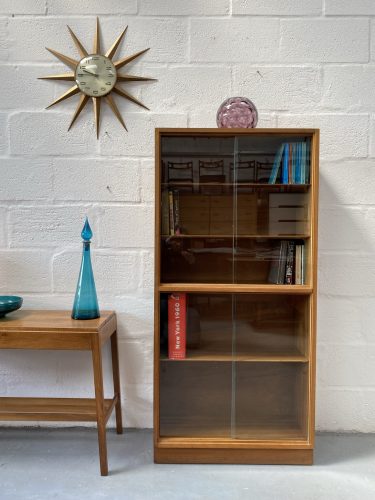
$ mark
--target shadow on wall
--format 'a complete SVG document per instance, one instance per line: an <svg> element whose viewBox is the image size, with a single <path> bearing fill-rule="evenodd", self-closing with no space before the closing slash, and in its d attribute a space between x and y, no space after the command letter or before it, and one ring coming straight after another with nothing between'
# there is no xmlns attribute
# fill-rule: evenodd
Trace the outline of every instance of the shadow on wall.
<svg viewBox="0 0 375 500"><path fill-rule="evenodd" d="M375 432L375 423L370 415L375 404L375 391L368 391L369 387L375 389L375 374L373 368L373 358L375 350L369 343L373 341L372 333L375 326L375 294L375 211L373 189L375 175L370 161L366 160L328 162L321 161L320 176L320 186L318 283L319 291L318 297L317 428L321 430Z"/></svg>
<svg viewBox="0 0 375 500"><path fill-rule="evenodd" d="M330 464L335 464L348 462L353 469L353 459L358 460L358 466L361 467L360 463L360 459L368 459L371 457L375 460L375 436L371 436L363 434L335 434L323 433L317 435L317 441L316 450L314 456L314 464L317 466L326 466Z"/></svg>

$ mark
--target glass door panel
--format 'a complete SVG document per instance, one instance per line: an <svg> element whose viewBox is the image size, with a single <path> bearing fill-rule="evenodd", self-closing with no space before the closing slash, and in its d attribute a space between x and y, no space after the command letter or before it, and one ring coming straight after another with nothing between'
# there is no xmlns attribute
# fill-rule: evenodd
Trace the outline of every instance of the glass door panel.
<svg viewBox="0 0 375 500"><path fill-rule="evenodd" d="M184 309L179 326L180 341L186 345L186 356L175 360L175 352L169 348L174 341L173 332L174 310L171 306L177 294L161 294L160 303L160 437L206 437L231 438L232 400L232 347L233 335L232 295L228 294L200 294L179 292L180 308Z"/></svg>
<svg viewBox="0 0 375 500"><path fill-rule="evenodd" d="M236 136L234 143L234 161L233 178L234 182L233 211L234 244L233 261L234 283L263 284L306 284L305 268L306 250L310 236L310 222L309 205L310 191L307 184L301 182L302 162L304 167L303 173L307 176L307 159L309 139L302 137L265 136L256 134L251 136ZM286 164L287 172L294 175L290 178L280 178L284 160L283 151L290 150L290 164ZM243 178L244 167L251 163L254 167L254 175L252 183ZM303 149L303 158L301 157L302 145ZM275 170L275 164L280 166Z"/></svg>
<svg viewBox="0 0 375 500"><path fill-rule="evenodd" d="M233 332L233 355L235 360L258 359L281 361L291 360L304 361L308 360L309 316L309 297L301 295L237 294L233 296L235 314Z"/></svg>
<svg viewBox="0 0 375 500"><path fill-rule="evenodd" d="M184 296L184 305L186 309L185 322L182 328L186 333L186 358L182 361L232 361L233 323L233 298L231 294L207 294L183 293L178 294ZM173 319L171 315L171 309L167 307L169 299L177 294L162 293L160 301L160 354L162 362L169 362L168 355L168 326Z"/></svg>
<svg viewBox="0 0 375 500"><path fill-rule="evenodd" d="M277 362L247 363L235 362L235 401L232 411L232 437L239 439L272 440L292 439L301 440L307 439L307 432L308 424L307 419L308 367L307 363L299 363Z"/></svg>
<svg viewBox="0 0 375 500"><path fill-rule="evenodd" d="M308 368L309 354L309 306L310 296L266 294L238 294L233 297L233 317L232 410L232 437L239 439L262 439L266 440L289 439L307 439Z"/></svg>
<svg viewBox="0 0 375 500"><path fill-rule="evenodd" d="M161 362L160 371L160 437L207 437L230 438L231 432L231 363L224 363L211 361L199 362L182 361L175 361Z"/></svg>
<svg viewBox="0 0 375 500"><path fill-rule="evenodd" d="M233 137L163 137L162 144L161 228L161 281L165 283L175 282L188 283L233 283L233 205L234 191L231 179L231 167L233 171Z"/></svg>

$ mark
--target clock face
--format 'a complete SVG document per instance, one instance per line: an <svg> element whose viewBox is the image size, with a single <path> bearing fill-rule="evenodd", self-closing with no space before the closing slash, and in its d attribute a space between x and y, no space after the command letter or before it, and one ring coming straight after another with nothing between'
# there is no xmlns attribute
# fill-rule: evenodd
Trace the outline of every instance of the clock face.
<svg viewBox="0 0 375 500"><path fill-rule="evenodd" d="M76 68L75 75L75 80L80 90L85 94L91 97L101 97L111 92L116 83L117 74L115 66L109 58L103 55L89 55L80 60Z"/></svg>

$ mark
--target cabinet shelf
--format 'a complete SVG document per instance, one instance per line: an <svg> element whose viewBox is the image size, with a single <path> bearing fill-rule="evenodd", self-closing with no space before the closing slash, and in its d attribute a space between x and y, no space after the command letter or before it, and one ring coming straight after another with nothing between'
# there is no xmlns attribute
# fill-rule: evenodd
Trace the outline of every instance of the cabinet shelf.
<svg viewBox="0 0 375 500"><path fill-rule="evenodd" d="M155 461L159 463L270 463L311 464L313 456L315 387L315 337L316 321L318 152L319 130L309 129L156 129L156 154L155 329L154 398ZM287 178L292 181L305 180L304 184L282 183ZM267 183L271 176L275 184ZM288 169L285 162L289 156Z"/></svg>
<svg viewBox="0 0 375 500"><path fill-rule="evenodd" d="M200 188L204 189L212 187L222 189L228 188L229 189L238 189L244 188L259 189L280 190L289 192L291 191L302 192L306 192L310 188L310 184L283 184L279 183L277 184L242 182L233 183L229 182L182 182L165 182L161 184L162 189L169 188L174 188L187 187L199 189Z"/></svg>
<svg viewBox="0 0 375 500"><path fill-rule="evenodd" d="M217 235L209 234L180 234L170 235L162 234L161 238L165 239L176 238L176 239L180 238L193 239L197 238L204 239L231 239L235 238L236 240L243 239L287 239L303 240L311 238L309 234L249 234L245 235L241 234L232 235L228 234L215 234Z"/></svg>
<svg viewBox="0 0 375 500"><path fill-rule="evenodd" d="M97 420L96 400L92 398L42 398L20 397L2 397L0 400L0 417L4 420L41 420L39 419L54 421L80 421L85 422ZM110 416L117 399L104 399L104 410L107 421Z"/></svg>
<svg viewBox="0 0 375 500"><path fill-rule="evenodd" d="M304 447L309 447L309 443L305 433L296 423L287 423L276 425L243 426L238 429L235 436L231 438L231 433L229 427L216 425L214 421L205 425L192 422L190 426L185 424L181 431L181 423L177 421L169 423L171 437L160 437L158 444L160 447L193 448L199 448L203 445L208 448L255 447L263 447L268 440L268 446L285 447L295 447L297 443ZM172 437L175 432L178 437ZM195 437L191 436L194 431ZM186 434L182 434L185 430Z"/></svg>
<svg viewBox="0 0 375 500"><path fill-rule="evenodd" d="M158 287L158 291L163 293L182 292L200 293L204 292L209 293L258 293L281 294L301 294L308 295L313 292L313 288L307 285L286 285L266 284L262 285L254 284L224 284L190 283L161 283Z"/></svg>
<svg viewBox="0 0 375 500"><path fill-rule="evenodd" d="M250 354L235 354L233 355L224 353L220 354L206 353L203 351L199 353L187 353L186 359L178 360L174 360L164 356L159 357L161 362L214 362L218 361L223 362L284 362L307 363L309 361L307 357L302 355L294 355L266 354L262 355Z"/></svg>

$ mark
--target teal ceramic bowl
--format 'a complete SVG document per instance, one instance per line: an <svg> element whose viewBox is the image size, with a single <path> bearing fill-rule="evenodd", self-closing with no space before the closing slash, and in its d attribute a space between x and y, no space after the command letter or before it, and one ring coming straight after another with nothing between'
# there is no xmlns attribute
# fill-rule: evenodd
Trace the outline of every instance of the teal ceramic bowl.
<svg viewBox="0 0 375 500"><path fill-rule="evenodd" d="M23 298L16 296L0 296L0 318L5 316L7 314L16 310L20 308L23 302Z"/></svg>

